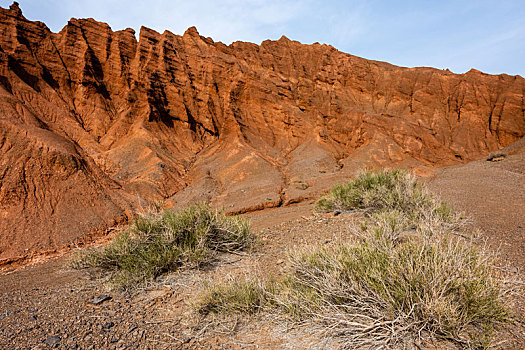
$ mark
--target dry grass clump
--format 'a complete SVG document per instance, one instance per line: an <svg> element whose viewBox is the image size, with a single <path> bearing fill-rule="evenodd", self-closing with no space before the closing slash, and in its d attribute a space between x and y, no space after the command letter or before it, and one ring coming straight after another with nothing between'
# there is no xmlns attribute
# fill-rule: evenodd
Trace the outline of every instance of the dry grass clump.
<svg viewBox="0 0 525 350"><path fill-rule="evenodd" d="M175 270L184 265L199 265L211 259L216 252L232 252L249 249L254 244L254 237L249 228L249 222L243 218L229 216L204 204L197 204L178 211L151 212L137 216L131 225L120 233L115 239L100 249L87 249L78 253L73 259L72 264L75 268L97 267L112 271L112 282L121 287L129 287L154 278L164 273Z"/></svg>
<svg viewBox="0 0 525 350"><path fill-rule="evenodd" d="M225 284L214 284L209 286L201 297L196 306L201 314L207 314L211 312L216 313L231 313L236 312L252 314L272 303L271 296L274 291L274 285L271 283L266 283L259 279L254 278L243 280L233 280Z"/></svg>
<svg viewBox="0 0 525 350"><path fill-rule="evenodd" d="M361 174L356 180L335 187L328 197L320 201L319 207L341 210L365 209L365 217L359 228L355 227L356 239L329 247L324 246L292 251L289 255L289 270L286 277L267 288L259 282L249 282L250 289L242 282L230 285L226 288L216 286L205 295L201 309L216 312L227 311L252 312L266 308L285 314L302 323L306 322L326 336L337 337L344 348L414 348L423 343L437 338L453 342L464 348L487 348L496 328L509 320L509 312L505 300L506 286L495 276L493 256L472 242L465 231L464 219L434 197L406 171L384 171Z"/></svg>
<svg viewBox="0 0 525 350"><path fill-rule="evenodd" d="M365 346L406 347L409 340L414 344L425 339L435 337L452 340L463 346L472 347L483 346L497 325L508 320L508 311L503 299L504 286L493 275L490 258L484 251L474 248L469 241L450 235L439 235L413 234L400 241L391 239L400 235L391 228L376 226L364 232L360 240L340 244L335 247L296 251L289 255L291 270L285 285L286 294L274 296L278 302L297 317L317 321L312 323L333 335L340 336L343 342L350 348Z"/></svg>

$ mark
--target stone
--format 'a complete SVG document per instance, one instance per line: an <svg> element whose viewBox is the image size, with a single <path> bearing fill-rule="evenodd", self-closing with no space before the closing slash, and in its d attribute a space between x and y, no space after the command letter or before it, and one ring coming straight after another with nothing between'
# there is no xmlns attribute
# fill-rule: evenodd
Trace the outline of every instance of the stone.
<svg viewBox="0 0 525 350"><path fill-rule="evenodd" d="M112 297L108 295L101 295L94 297L88 302L95 305L98 305L106 301L108 301L112 299Z"/></svg>
<svg viewBox="0 0 525 350"><path fill-rule="evenodd" d="M45 344L50 346L54 346L60 343L61 339L59 336L48 336L45 340L44 342Z"/></svg>

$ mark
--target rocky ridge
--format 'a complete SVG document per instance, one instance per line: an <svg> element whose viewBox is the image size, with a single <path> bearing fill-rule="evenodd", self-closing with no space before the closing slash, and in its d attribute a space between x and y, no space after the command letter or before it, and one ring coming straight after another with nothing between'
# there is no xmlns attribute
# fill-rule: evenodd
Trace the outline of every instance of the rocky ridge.
<svg viewBox="0 0 525 350"><path fill-rule="evenodd" d="M134 210L157 200L175 206L198 200L208 200L235 213L292 203L310 197L363 167L385 166L408 167L424 172L435 167L471 161L520 140L525 134L525 79L519 76L490 75L474 70L461 75L432 68L405 68L352 56L327 45L306 45L284 38L257 44L238 42L227 45L202 36L192 26L181 37L165 30L162 34L142 26L137 39L134 29L114 31L106 24L90 19L71 19L59 33L52 33L44 23L26 20L16 2L8 9L0 9L0 218L0 258L6 263L39 251L52 250L91 239L130 217Z"/></svg>

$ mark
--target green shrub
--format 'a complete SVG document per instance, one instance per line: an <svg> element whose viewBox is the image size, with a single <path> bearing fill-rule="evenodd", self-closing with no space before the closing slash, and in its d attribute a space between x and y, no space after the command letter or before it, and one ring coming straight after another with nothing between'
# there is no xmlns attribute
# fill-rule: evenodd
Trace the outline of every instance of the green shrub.
<svg viewBox="0 0 525 350"><path fill-rule="evenodd" d="M365 212L365 216L371 220L365 220L363 224L369 221L374 222L381 220L375 215L383 216L389 212L394 212L399 220L403 221L407 229L420 229L425 227L434 231L459 230L465 223L462 213L456 213L446 203L439 200L428 191L425 186L418 183L416 177L407 171L398 169L390 170L386 169L361 173L354 179L342 184L335 185L333 189L316 203L316 210L324 212L333 211L347 211L360 210Z"/></svg>
<svg viewBox="0 0 525 350"><path fill-rule="evenodd" d="M323 246L293 251L289 255L289 270L285 277L267 288L259 282L249 281L252 293L248 293L242 281L228 287L216 286L220 293L208 293L204 300L211 311L224 311L253 312L264 308L283 313L300 322L308 321L324 334L338 338L344 348L414 348L423 340L444 339L455 342L462 347L473 348L488 346L495 329L509 320L509 312L505 300L506 287L495 275L493 258L488 252L478 248L468 237L462 216L457 214L445 203L434 197L407 172L400 170L384 170L359 174L356 179L334 187L330 193L317 204L317 210L364 210L366 214L356 231L356 238L330 247ZM257 298L245 297L254 294Z"/></svg>
<svg viewBox="0 0 525 350"><path fill-rule="evenodd" d="M73 260L73 266L78 268L97 267L112 271L112 280L116 285L127 287L152 279L164 273L175 270L184 265L190 264L197 265L204 263L212 257L215 252L232 252L249 249L254 244L254 237L250 231L248 221L237 217L230 217L221 212L203 204L199 204L177 211L168 211L151 213L138 216L128 228L124 230L111 242L100 249L88 249L80 252Z"/></svg>
<svg viewBox="0 0 525 350"><path fill-rule="evenodd" d="M331 211L335 210L346 211L359 209L378 210L388 208L401 208L406 210L411 209L419 205L427 205L429 198L428 193L417 183L414 175L404 170L379 170L377 171L360 173L356 178L345 183L335 185L328 195L318 201L317 205L317 209L321 211Z"/></svg>

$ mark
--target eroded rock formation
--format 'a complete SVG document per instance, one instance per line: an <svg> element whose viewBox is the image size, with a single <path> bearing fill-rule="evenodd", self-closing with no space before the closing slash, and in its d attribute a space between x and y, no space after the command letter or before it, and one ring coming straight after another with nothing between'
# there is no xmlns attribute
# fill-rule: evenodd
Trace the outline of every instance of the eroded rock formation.
<svg viewBox="0 0 525 350"><path fill-rule="evenodd" d="M137 40L133 29L114 31L106 24L90 19L71 19L59 33L52 33L43 23L26 20L16 4L0 11L0 259L65 245L125 219L144 201L165 200L173 206L195 200L210 200L232 212L290 203L309 196L362 167L399 166L422 169L468 161L513 143L525 135L525 81L521 76L490 75L474 70L462 75L431 68L405 68L352 56L324 44L304 45L286 38L257 44L236 42L228 46L199 35L195 28L189 28L181 37L168 31L161 33L142 27Z"/></svg>

